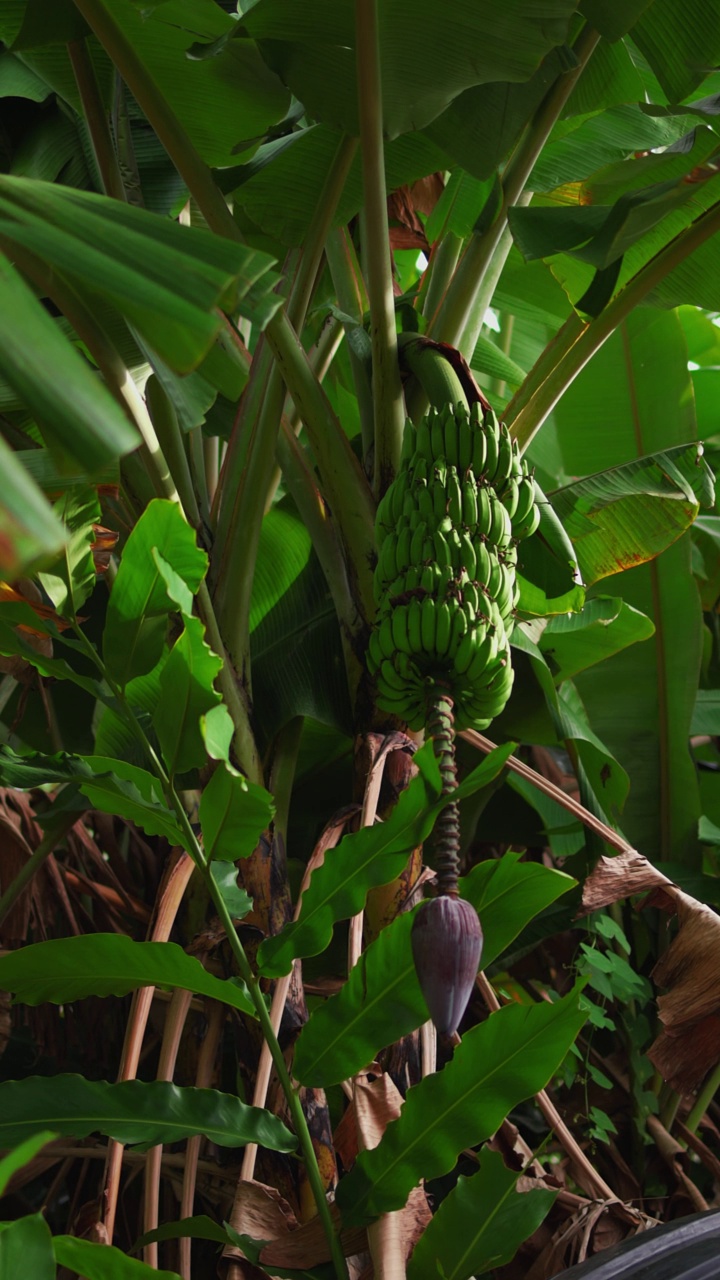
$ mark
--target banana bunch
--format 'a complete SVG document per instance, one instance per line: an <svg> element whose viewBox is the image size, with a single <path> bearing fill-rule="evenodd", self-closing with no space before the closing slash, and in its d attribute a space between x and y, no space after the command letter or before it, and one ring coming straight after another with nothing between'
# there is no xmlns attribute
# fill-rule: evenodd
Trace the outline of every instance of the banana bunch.
<svg viewBox="0 0 720 1280"><path fill-rule="evenodd" d="M378 557L374 585L379 618L369 641L368 668L376 678L379 705L418 730L425 724L428 693L440 685L454 698L456 728L484 728L504 709L513 681L509 643L519 591L516 583L517 543L536 531L540 518L535 485L504 424L499 424L494 413L475 403L469 413L464 404L431 410L416 429L407 423L400 470L379 505L376 522Z"/></svg>

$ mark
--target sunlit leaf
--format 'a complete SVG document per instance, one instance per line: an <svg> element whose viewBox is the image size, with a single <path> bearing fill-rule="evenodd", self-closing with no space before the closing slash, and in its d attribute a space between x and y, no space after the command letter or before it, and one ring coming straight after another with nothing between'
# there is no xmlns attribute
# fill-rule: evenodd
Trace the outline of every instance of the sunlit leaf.
<svg viewBox="0 0 720 1280"><path fill-rule="evenodd" d="M580 613L562 615L549 619L539 640L539 647L551 665L558 683L634 644L647 639L654 634L654 626L650 619L618 598L599 596L588 600Z"/></svg>
<svg viewBox="0 0 720 1280"><path fill-rule="evenodd" d="M710 506L714 499L712 476L696 444L641 458L577 482L552 494L553 505L574 545L585 584L589 586L601 578L652 559L685 532L697 515L701 501ZM688 476L697 482L691 487Z"/></svg>
<svg viewBox="0 0 720 1280"><path fill-rule="evenodd" d="M254 1017L254 1008L244 988L230 980L225 981L212 976L196 958L188 955L177 944L168 942L136 942L122 934L90 934L33 944L0 957L0 980L4 989L13 993L18 1004L37 1005L46 1001L57 1004L69 1003L90 996L121 996L144 986L158 986L168 990L179 988L218 1000Z"/></svg>

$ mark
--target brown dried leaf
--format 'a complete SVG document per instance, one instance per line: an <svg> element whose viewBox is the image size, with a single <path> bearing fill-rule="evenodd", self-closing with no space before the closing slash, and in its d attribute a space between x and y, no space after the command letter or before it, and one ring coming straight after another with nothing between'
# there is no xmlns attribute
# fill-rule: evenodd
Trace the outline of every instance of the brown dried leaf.
<svg viewBox="0 0 720 1280"><path fill-rule="evenodd" d="M629 851L612 858L602 857L586 882L583 893L583 912L589 913L621 898L651 890L645 904L677 915L678 927L677 935L656 965L651 975L656 983L669 989L658 1000L659 1015L664 1027L647 1055L668 1082L681 1094L691 1093L720 1059L720 993L717 976L720 966L720 917L711 909L684 892L636 852Z"/></svg>

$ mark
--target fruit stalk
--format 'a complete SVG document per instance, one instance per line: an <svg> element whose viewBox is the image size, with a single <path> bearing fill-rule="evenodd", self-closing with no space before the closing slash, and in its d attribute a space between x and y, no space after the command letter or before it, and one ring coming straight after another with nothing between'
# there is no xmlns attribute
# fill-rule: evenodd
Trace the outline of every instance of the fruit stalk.
<svg viewBox="0 0 720 1280"><path fill-rule="evenodd" d="M450 795L457 788L457 772L455 758L455 746L453 702L449 694L436 689L428 700L427 729L432 741L441 776L443 796ZM459 809L457 801L451 800L442 811L436 823L433 848L438 894L458 897L458 887L460 842L459 821Z"/></svg>

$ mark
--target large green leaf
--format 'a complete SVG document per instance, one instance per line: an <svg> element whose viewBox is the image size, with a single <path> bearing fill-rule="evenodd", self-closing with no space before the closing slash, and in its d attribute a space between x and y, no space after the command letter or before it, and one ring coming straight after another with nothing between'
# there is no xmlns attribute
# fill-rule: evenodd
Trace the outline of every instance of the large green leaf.
<svg viewBox="0 0 720 1280"><path fill-rule="evenodd" d="M317 208L318 198L330 171L341 137L337 130L325 125L315 125L261 147L251 162L217 173L217 180L222 189L233 193L233 199L259 227L285 244L301 245ZM388 143L384 154L387 189L391 190L446 167L449 160L442 148L421 133L411 133ZM356 215L363 202L361 162L357 158L350 169L334 218L334 225L344 225Z"/></svg>
<svg viewBox="0 0 720 1280"><path fill-rule="evenodd" d="M549 619L539 639L539 648L551 665L557 684L634 644L650 638L654 633L654 626L650 619L618 598L599 596L588 600L580 613L562 615Z"/></svg>
<svg viewBox="0 0 720 1280"><path fill-rule="evenodd" d="M541 14L529 0L510 0L504 7L490 10L463 0L451 0L443 12L443 40L438 40L438 11L432 0L402 0L391 7L378 10L384 129L388 137L422 127L439 114L456 96L471 85L500 80L527 81L549 50L565 41L572 11L571 0L548 0ZM300 8L290 8L281 0L261 0L242 16L243 29L259 41L265 59L315 117L354 135L358 132L354 10L351 0L337 0L330 9L322 0L310 0Z"/></svg>
<svg viewBox="0 0 720 1280"><path fill-rule="evenodd" d="M586 1017L579 1009L579 996L576 991L554 1003L504 1007L465 1034L444 1070L428 1077L408 1091L400 1116L387 1127L378 1146L359 1155L350 1174L339 1185L337 1199L347 1224L362 1224L380 1214L402 1207L411 1189L423 1178L439 1177L453 1169L458 1155L466 1146L474 1146L494 1133L511 1108L543 1088L572 1044Z"/></svg>
<svg viewBox="0 0 720 1280"><path fill-rule="evenodd" d="M103 639L104 658L110 675L123 687L133 676L148 674L159 660L164 646L168 615L178 607L188 615L192 610L192 596L202 581L207 568L207 555L197 547L194 532L184 519L177 505L166 500L154 500L146 509L127 540L109 602Z"/></svg>
<svg viewBox="0 0 720 1280"><path fill-rule="evenodd" d="M220 762L201 797L199 815L205 853L208 860L217 859L233 862L240 858L250 856L257 846L263 832L267 830L274 812L272 797L260 786L250 783L225 762Z"/></svg>
<svg viewBox="0 0 720 1280"><path fill-rule="evenodd" d="M37 1213L0 1226L0 1280L13 1280L22 1275L32 1276L34 1280L55 1280L56 1268L50 1229L42 1214Z"/></svg>
<svg viewBox="0 0 720 1280"><path fill-rule="evenodd" d="M139 436L107 389L93 374L89 366L58 329L49 315L8 261L0 254L0 372L17 393L43 433L46 443L68 457L76 467L92 475L139 444ZM38 502L33 503L36 522Z"/></svg>
<svg viewBox="0 0 720 1280"><path fill-rule="evenodd" d="M349 730L351 716L337 615L308 533L293 507L285 504L269 513L264 520L254 574L251 616L251 638L253 694L262 709L262 728L269 737L295 715L305 715L343 730Z"/></svg>
<svg viewBox="0 0 720 1280"><path fill-rule="evenodd" d="M482 1155L479 1171L470 1178L460 1177L456 1185L445 1198L415 1247L407 1271L408 1280L426 1280L435 1270L447 1280L465 1280L512 1261L518 1248L541 1224L556 1198L557 1192L540 1188L523 1194L516 1189L521 1174L507 1169L500 1153L486 1149Z"/></svg>
<svg viewBox="0 0 720 1280"><path fill-rule="evenodd" d="M553 493L552 504L574 545L585 585L590 586L600 579L652 559L683 534L693 522L701 505L710 506L714 503L713 477L697 445L693 444L639 459L586 478Z"/></svg>
<svg viewBox="0 0 720 1280"><path fill-rule="evenodd" d="M681 9L673 0L654 0L652 6L646 9L632 29L633 39L647 59L670 101L681 102L701 83L709 67L713 67L720 59L720 25L714 0L686 0Z"/></svg>
<svg viewBox="0 0 720 1280"><path fill-rule="evenodd" d="M213 977L196 958L188 955L176 944L168 942L136 942L121 934L90 934L33 944L0 957L0 981L3 989L14 993L16 1003L35 1005L48 1001L57 1004L69 1003L90 996L120 996L144 986L157 986L170 990L175 988L191 991L220 1001L255 1017L254 1008L244 988L231 980L226 981Z"/></svg>
<svg viewBox="0 0 720 1280"><path fill-rule="evenodd" d="M200 718L220 701L220 694L214 687L214 682L222 666L222 660L214 654L205 641L203 624L198 618L187 616L183 631L173 647L159 677L159 698L154 711L153 722L168 771L171 776L205 764L207 759Z"/></svg>
<svg viewBox="0 0 720 1280"><path fill-rule="evenodd" d="M697 588L690 572L690 538L686 534L649 564L625 571L615 583L625 602L649 616L655 627L655 636L576 676L577 687L595 731L630 776L630 795L623 811L623 831L632 844L653 857L680 862L695 858L697 822L700 810L696 775L687 747L700 665L702 619ZM636 312L607 342L569 388L554 412L556 436L566 471L579 475L626 462L635 457L669 450L696 437L685 338L676 315L644 309Z"/></svg>
<svg viewBox="0 0 720 1280"><path fill-rule="evenodd" d="M416 976L410 941L414 912L398 916L362 954L341 991L314 1011L297 1040L293 1074L303 1084L323 1087L344 1080L372 1061L380 1049L406 1035L427 1020L427 1008ZM519 863L519 854L508 853L501 860L483 863L461 883L461 893L476 906L484 930L482 968L491 963L528 923L530 919L574 884L570 877L533 863Z"/></svg>
<svg viewBox="0 0 720 1280"><path fill-rule="evenodd" d="M53 1236L52 1245L56 1261L59 1265L80 1275L86 1280L181 1280L176 1272L158 1269L131 1257L120 1249L108 1244L101 1244L67 1235Z"/></svg>
<svg viewBox="0 0 720 1280"><path fill-rule="evenodd" d="M32 1077L0 1084L0 1142L4 1148L20 1142L40 1129L51 1129L58 1134L82 1138L96 1131L144 1151L154 1145L177 1142L199 1133L222 1147L236 1147L252 1141L278 1151L292 1151L297 1145L296 1139L277 1118L267 1111L246 1105L237 1097L211 1089L181 1088L165 1081L129 1081L113 1084L102 1081L91 1081L74 1074L61 1074L53 1077Z"/></svg>
<svg viewBox="0 0 720 1280"><path fill-rule="evenodd" d="M178 373L194 369L210 349L223 321L216 308L234 311L240 306L251 318L266 322L282 300L271 292L279 277L267 273L273 261L267 255L202 229L183 227L177 222L150 214L129 204L92 193L16 177L0 176L0 240L26 247L82 289L103 296L137 328L142 338Z"/></svg>
<svg viewBox="0 0 720 1280"><path fill-rule="evenodd" d="M285 115L290 95L270 72L251 41L234 39L217 57L188 60L187 52L196 41L216 41L236 29L231 16L211 0L166 0L160 5L136 5L126 0L104 0L108 9L208 165L231 164L236 145L256 138ZM77 90L65 48L59 44L43 47L52 31L48 18L59 6L52 0L32 30L23 32L23 59L64 98L79 110ZM24 6L5 2L0 10L0 35L8 45L16 38ZM108 59L101 59L102 85L109 81ZM89 41L89 48L99 62L96 41Z"/></svg>

